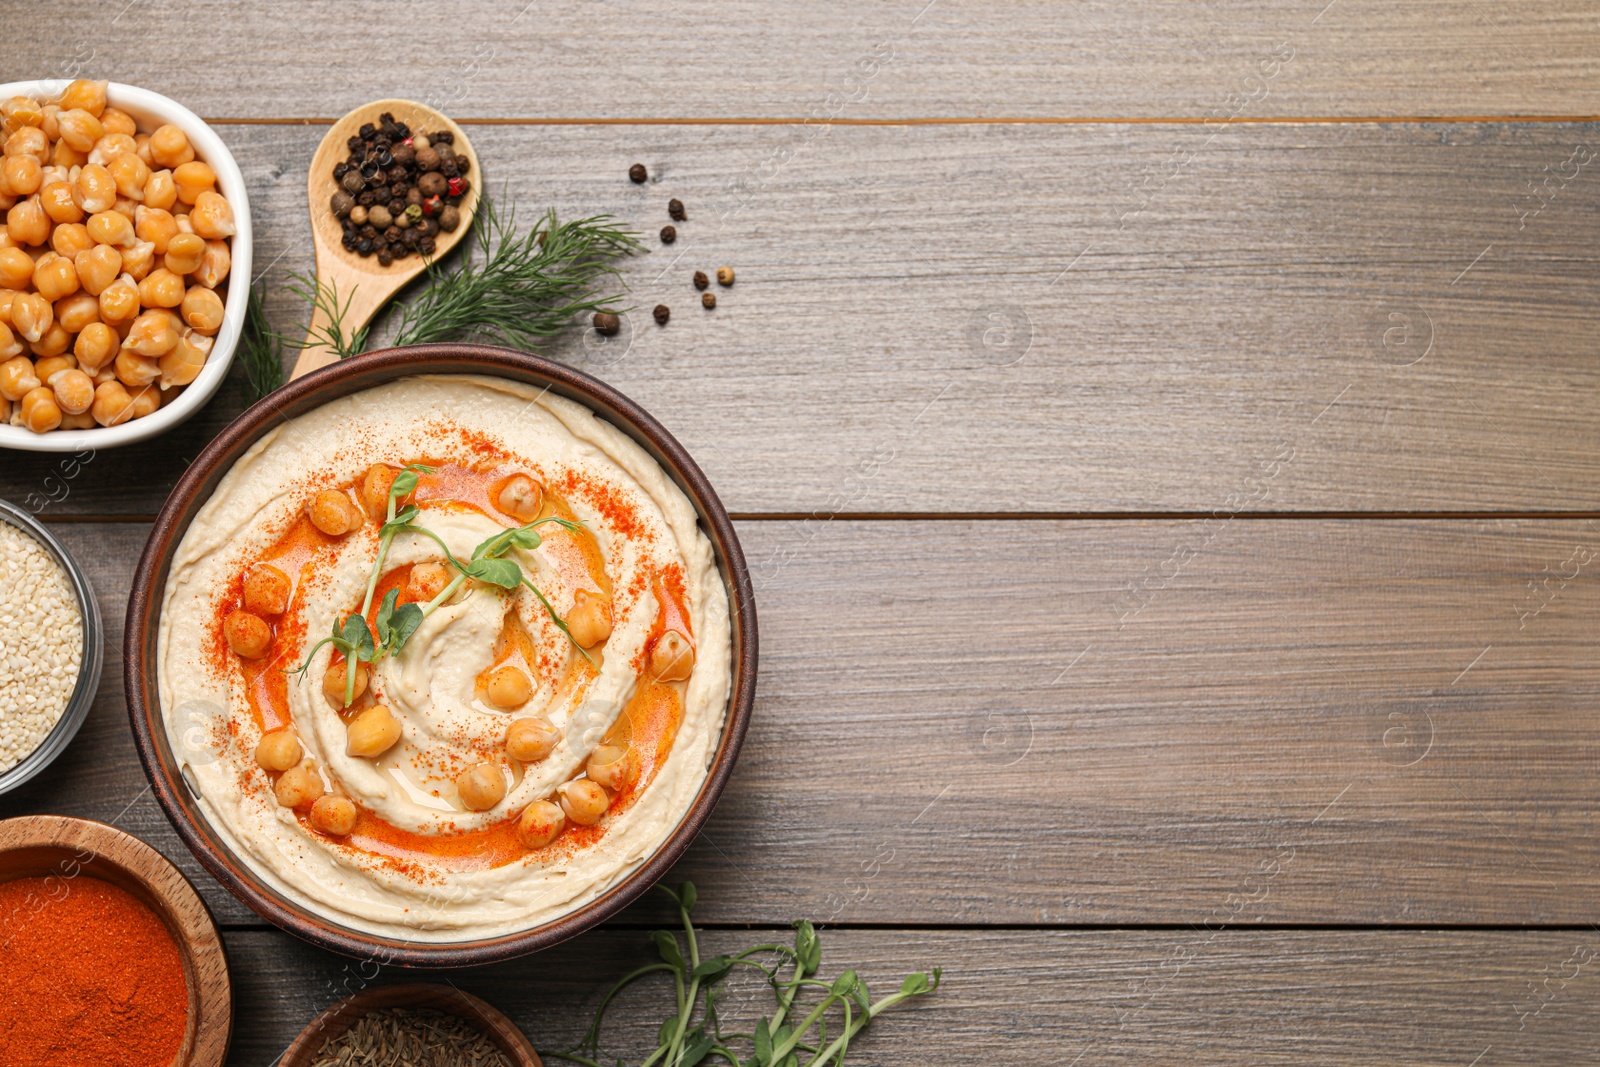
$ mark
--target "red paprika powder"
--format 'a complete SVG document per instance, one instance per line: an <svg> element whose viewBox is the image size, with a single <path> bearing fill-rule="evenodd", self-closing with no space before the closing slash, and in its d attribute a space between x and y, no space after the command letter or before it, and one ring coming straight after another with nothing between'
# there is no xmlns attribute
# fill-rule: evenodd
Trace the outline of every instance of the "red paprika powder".
<svg viewBox="0 0 1600 1067"><path fill-rule="evenodd" d="M30 877L0 883L0 1067L168 1067L181 1046L187 1022L187 989L179 950L160 917L124 889L86 875Z"/></svg>

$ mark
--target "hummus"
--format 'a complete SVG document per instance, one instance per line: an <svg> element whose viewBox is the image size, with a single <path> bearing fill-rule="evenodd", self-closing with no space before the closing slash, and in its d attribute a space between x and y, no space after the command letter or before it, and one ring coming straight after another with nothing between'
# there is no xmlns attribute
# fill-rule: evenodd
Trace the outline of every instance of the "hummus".
<svg viewBox="0 0 1600 1067"><path fill-rule="evenodd" d="M450 942L502 935L546 923L589 902L644 863L675 829L699 792L720 739L730 686L729 614L725 588L690 501L645 450L581 405L520 384L475 375L408 378L339 399L275 428L241 457L200 510L178 546L163 595L158 642L159 691L169 742L212 827L267 885L347 928L408 940ZM508 581L470 576L474 552L510 528L539 534L489 551ZM383 603L422 618L407 639L385 649ZM372 647L323 640L365 620ZM533 754L511 742L515 725L545 739ZM380 550L385 521L412 515ZM326 516L348 512L348 530Z"/></svg>

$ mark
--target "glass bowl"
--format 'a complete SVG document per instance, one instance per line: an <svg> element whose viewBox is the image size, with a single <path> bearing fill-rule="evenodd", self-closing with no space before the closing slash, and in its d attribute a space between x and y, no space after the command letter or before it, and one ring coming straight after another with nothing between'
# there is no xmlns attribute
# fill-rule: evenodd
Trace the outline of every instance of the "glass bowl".
<svg viewBox="0 0 1600 1067"><path fill-rule="evenodd" d="M96 695L103 662L103 635L100 612L93 590L86 575L73 557L48 529L25 510L5 500L0 500L0 521L16 527L35 539L52 555L68 576L82 619L83 644L77 683L59 720L36 748L13 767L0 773L0 795L16 789L43 771L67 746L78 732Z"/></svg>

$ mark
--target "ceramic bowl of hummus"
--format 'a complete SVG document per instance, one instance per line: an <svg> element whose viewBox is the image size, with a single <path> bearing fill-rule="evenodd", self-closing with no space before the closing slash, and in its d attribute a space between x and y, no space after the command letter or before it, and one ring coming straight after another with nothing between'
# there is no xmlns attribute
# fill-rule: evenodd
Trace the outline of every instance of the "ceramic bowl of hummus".
<svg viewBox="0 0 1600 1067"><path fill-rule="evenodd" d="M699 468L663 428L631 401L586 375L537 357L483 346L437 345L388 350L331 366L295 381L233 422L189 468L158 516L134 578L125 637L126 685L135 740L155 794L195 856L233 893L262 916L324 948L407 965L468 966L538 950L599 923L639 896L679 857L704 824L730 774L749 718L756 675L756 621L749 577L730 521Z"/></svg>

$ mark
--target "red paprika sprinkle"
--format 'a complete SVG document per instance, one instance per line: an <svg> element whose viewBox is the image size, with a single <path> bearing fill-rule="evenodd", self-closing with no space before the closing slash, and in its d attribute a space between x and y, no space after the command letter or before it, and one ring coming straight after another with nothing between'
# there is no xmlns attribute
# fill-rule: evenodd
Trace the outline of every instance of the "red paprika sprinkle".
<svg viewBox="0 0 1600 1067"><path fill-rule="evenodd" d="M167 1067L180 1048L187 1024L188 998L180 953L160 917L125 890L87 875L75 877L26 877L0 884L0 1067L63 1067L92 1063L99 1067Z"/></svg>

